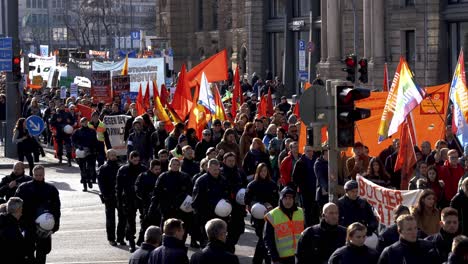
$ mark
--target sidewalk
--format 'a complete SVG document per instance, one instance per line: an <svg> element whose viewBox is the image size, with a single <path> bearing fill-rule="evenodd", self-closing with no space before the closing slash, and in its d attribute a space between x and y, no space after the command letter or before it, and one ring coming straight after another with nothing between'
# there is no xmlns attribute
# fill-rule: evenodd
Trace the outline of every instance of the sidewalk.
<svg viewBox="0 0 468 264"><path fill-rule="evenodd" d="M54 150L49 148L47 148L43 145L46 156L44 157L40 156L39 160L41 160L37 163L34 164L37 165L41 165L45 167L63 166L67 166L66 162L62 163L62 165L58 165L58 161L54 156ZM13 165L17 160L18 159L13 159L4 157L4 145L0 146L0 169L12 169ZM26 160L24 162L26 168L28 168L28 164Z"/></svg>

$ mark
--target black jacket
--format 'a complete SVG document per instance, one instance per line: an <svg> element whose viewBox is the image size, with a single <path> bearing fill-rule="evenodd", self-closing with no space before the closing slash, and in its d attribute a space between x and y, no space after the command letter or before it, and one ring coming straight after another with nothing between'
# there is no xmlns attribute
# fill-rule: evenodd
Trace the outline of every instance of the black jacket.
<svg viewBox="0 0 468 264"><path fill-rule="evenodd" d="M297 245L296 258L296 264L303 264L310 263L310 260L314 260L314 263L321 264L325 264L335 250L345 245L346 237L346 228L338 225L334 226L330 225L323 220L322 219L321 223L310 227L303 231Z"/></svg>
<svg viewBox="0 0 468 264"><path fill-rule="evenodd" d="M46 211L54 215L55 225L52 231L54 232L58 231L60 223L61 212L60 210L61 204L58 191L56 187L49 183L32 180L24 183L19 186L15 195L23 200L23 214L20 220L22 227L33 229L35 228L35 219L40 215Z"/></svg>
<svg viewBox="0 0 468 264"><path fill-rule="evenodd" d="M328 195L322 195L322 190L328 192L328 161L320 157L316 159L314 166L314 172L316 176L317 180L316 200L322 202L322 204L328 202Z"/></svg>
<svg viewBox="0 0 468 264"><path fill-rule="evenodd" d="M0 198L4 198L6 202L10 197L14 196L16 191L18 187L21 183L27 182L32 180L32 177L28 176L23 173L23 174L18 176L16 175L12 172L11 174L4 177L2 179L0 183ZM16 187L10 188L9 187L10 182L13 182L11 181L16 181Z"/></svg>
<svg viewBox="0 0 468 264"><path fill-rule="evenodd" d="M434 244L435 249L436 249L441 260L447 260L451 251L452 247L453 238L459 234L450 234L445 231L442 228L439 233L430 236L426 238L425 239L425 240L430 241Z"/></svg>
<svg viewBox="0 0 468 264"><path fill-rule="evenodd" d="M185 246L184 241L178 239L174 237L163 236L162 246L157 248L151 252L150 257L147 263L150 264L188 264L189 260L187 254L187 249Z"/></svg>
<svg viewBox="0 0 468 264"><path fill-rule="evenodd" d="M149 261L150 254L155 248L154 246L145 242L144 241L141 245L141 247L134 252L131 256L129 260L129 264L148 264L148 259Z"/></svg>
<svg viewBox="0 0 468 264"><path fill-rule="evenodd" d="M158 178L156 182L153 195L157 201L162 215L166 215L170 212L178 211L180 206L185 199L187 195L191 195L192 189L192 183L191 178L187 173L181 172L168 171L161 174Z"/></svg>
<svg viewBox="0 0 468 264"><path fill-rule="evenodd" d="M360 247L348 244L336 250L331 256L328 263L331 264L357 264L355 263L364 264L376 264L379 258L378 252L364 245L364 246ZM401 263L403 262L398 262Z"/></svg>
<svg viewBox="0 0 468 264"><path fill-rule="evenodd" d="M299 192L306 194L310 194L315 200L317 185L317 178L314 171L314 165L318 157L315 153L310 161L306 156L307 155L302 155L296 163L292 172L292 180L295 186L299 187Z"/></svg>
<svg viewBox="0 0 468 264"><path fill-rule="evenodd" d="M191 160L184 158L182 163L181 166L181 171L187 173L190 177L191 178L196 174L200 172L200 164L196 161L192 159L193 160Z"/></svg>
<svg viewBox="0 0 468 264"><path fill-rule="evenodd" d="M72 136L72 140L73 146L77 149L81 149L82 151L85 147L86 148L91 152L89 153L95 153L96 148L98 143L96 132L96 131L88 127L82 127L77 130L76 130Z"/></svg>
<svg viewBox="0 0 468 264"><path fill-rule="evenodd" d="M120 167L119 163L116 161L112 161L108 160L106 163L100 166L97 172L98 186L99 184L100 191L104 199L111 199L116 200L116 180L118 171Z"/></svg>
<svg viewBox="0 0 468 264"><path fill-rule="evenodd" d="M239 264L239 260L237 256L229 252L228 251L225 244L220 241L210 241L206 247L201 251L197 252L193 254L190 260L190 264L217 264L221 263L226 264Z"/></svg>
<svg viewBox="0 0 468 264"><path fill-rule="evenodd" d="M278 188L277 184L270 180L264 180L258 179L260 180L255 180L251 182L247 185L246 191L244 199L246 205L250 207L254 204L258 202L263 204L268 203L275 207L278 205L279 197Z"/></svg>
<svg viewBox="0 0 468 264"><path fill-rule="evenodd" d="M216 145L214 141L212 140L208 142L206 140L202 139L202 141L197 143L195 147L195 160L200 161L204 158L206 157L206 153L209 147L216 147Z"/></svg>
<svg viewBox="0 0 468 264"><path fill-rule="evenodd" d="M211 219L216 217L214 213L215 208L218 202L222 199L229 200L229 191L226 180L221 174L216 178L207 173L200 177L196 182L193 190L192 201L192 206L195 212L201 216Z"/></svg>
<svg viewBox="0 0 468 264"><path fill-rule="evenodd" d="M151 134L151 143L155 157L158 154L159 150L164 149L164 144L165 140L168 136L169 135L165 129L160 130L158 129Z"/></svg>
<svg viewBox="0 0 468 264"><path fill-rule="evenodd" d="M134 132L129 135L127 147L127 155L129 155L131 151L135 150L139 152L141 160L145 161L149 160L152 156L152 150L150 142L149 137L144 131L138 132Z"/></svg>
<svg viewBox="0 0 468 264"><path fill-rule="evenodd" d="M400 236L398 232L397 224L395 223L386 228L380 232L379 237L379 238L376 250L380 253L387 247L393 244L398 241ZM418 230L418 238L421 239L425 238L427 236L425 233L420 230Z"/></svg>
<svg viewBox="0 0 468 264"><path fill-rule="evenodd" d="M452 253L451 253L448 258L447 262L443 262L446 264L466 264L466 261L465 261L463 256L459 256L455 255Z"/></svg>
<svg viewBox="0 0 468 264"><path fill-rule="evenodd" d="M468 234L468 198L463 191L464 190L459 190L459 192L453 197L451 201L450 206L458 211L459 221L459 229L462 233L463 235L467 236Z"/></svg>
<svg viewBox="0 0 468 264"><path fill-rule="evenodd" d="M440 258L436 250L431 242L419 239L415 242L409 242L405 240L401 239L399 241L384 249L381 255L378 264L390 264L399 263L414 264L412 263L436 264L441 263Z"/></svg>
<svg viewBox="0 0 468 264"><path fill-rule="evenodd" d="M135 184L135 188L136 194L138 198L142 203L142 204L146 211L149 208L151 201L156 182L159 176L154 174L149 170L147 170L147 171L140 174L137 178Z"/></svg>
<svg viewBox="0 0 468 264"><path fill-rule="evenodd" d="M24 238L21 232L18 220L12 215L8 214L0 214L0 255L2 259L2 263L11 263L20 264L25 263L25 247Z"/></svg>
<svg viewBox="0 0 468 264"><path fill-rule="evenodd" d="M378 227L378 223L377 219L374 214L371 205L367 201L359 197L355 200L351 200L348 196L343 196L338 200L337 204L339 209L339 213L340 219L339 224L345 227L347 227L353 223L358 222L365 225L367 228L367 235L371 235Z"/></svg>
<svg viewBox="0 0 468 264"><path fill-rule="evenodd" d="M116 196L119 207L124 205L131 208L136 206L137 199L135 189L135 183L138 175L147 170L144 166L140 164L136 165L130 164L132 163L128 163L122 166L121 166L117 173L116 190Z"/></svg>
<svg viewBox="0 0 468 264"><path fill-rule="evenodd" d="M251 175L255 174L258 164L262 163L266 164L270 173L271 176L272 172L272 169L268 154L264 152L258 151L253 151L249 150L246 154L243 160L242 166L244 171L246 175Z"/></svg>

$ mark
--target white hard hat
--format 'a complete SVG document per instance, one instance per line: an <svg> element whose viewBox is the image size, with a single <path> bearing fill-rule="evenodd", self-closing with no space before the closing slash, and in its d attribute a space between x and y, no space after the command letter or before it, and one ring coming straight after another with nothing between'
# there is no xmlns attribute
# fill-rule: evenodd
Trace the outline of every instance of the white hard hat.
<svg viewBox="0 0 468 264"><path fill-rule="evenodd" d="M189 195L188 194L180 206L180 209L184 212L189 213L193 211L193 209L191 205L192 201L192 197Z"/></svg>
<svg viewBox="0 0 468 264"><path fill-rule="evenodd" d="M73 128L71 125L66 125L63 129L63 131L67 134L72 134L74 129Z"/></svg>
<svg viewBox="0 0 468 264"><path fill-rule="evenodd" d="M215 214L220 217L225 217L229 216L232 210L232 207L230 203L223 199L221 199L217 204L215 208Z"/></svg>
<svg viewBox="0 0 468 264"><path fill-rule="evenodd" d="M371 236L367 236L364 244L368 247L373 249L375 250L377 246L378 240L379 242L378 236L374 233L373 232Z"/></svg>
<svg viewBox="0 0 468 264"><path fill-rule="evenodd" d="M256 219L263 219L265 214L267 213L267 209L263 204L259 203L256 203L252 206L251 211L251 215Z"/></svg>
<svg viewBox="0 0 468 264"><path fill-rule="evenodd" d="M44 213L37 217L35 221L38 226L47 231L51 231L54 228L55 224L55 220L53 215L49 213Z"/></svg>
<svg viewBox="0 0 468 264"><path fill-rule="evenodd" d="M85 158L86 156L86 152L87 151L78 149L75 151L76 157L77 158Z"/></svg>
<svg viewBox="0 0 468 264"><path fill-rule="evenodd" d="M245 188L242 188L237 192L236 197L236 202L241 205L245 205L244 199L246 190Z"/></svg>

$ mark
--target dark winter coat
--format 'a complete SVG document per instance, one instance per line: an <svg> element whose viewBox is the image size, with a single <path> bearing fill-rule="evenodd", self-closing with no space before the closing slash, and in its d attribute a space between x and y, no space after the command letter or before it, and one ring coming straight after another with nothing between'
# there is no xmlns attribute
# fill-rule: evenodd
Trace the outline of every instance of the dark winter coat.
<svg viewBox="0 0 468 264"><path fill-rule="evenodd" d="M20 264L25 263L25 251L26 253L24 237L21 232L18 220L14 216L10 214L0 214L0 255L2 259L2 263L11 263Z"/></svg>
<svg viewBox="0 0 468 264"><path fill-rule="evenodd" d="M144 209L146 210L150 207L151 200L155 186L157 180L159 175L157 175L153 174L149 169L148 171L141 173L137 178L135 184L135 189L138 199L140 199Z"/></svg>
<svg viewBox="0 0 468 264"><path fill-rule="evenodd" d="M340 217L339 224L345 227L347 227L355 222L359 222L367 227L367 235L371 235L378 227L378 222L376 217L373 212L372 206L365 200L359 197L355 200L351 200L348 196L344 196L339 199L337 203L339 210L339 215Z"/></svg>
<svg viewBox="0 0 468 264"><path fill-rule="evenodd" d="M316 176L317 180L316 200L320 202L321 204L322 205L328 202L328 195L322 195L322 191L328 192L328 161L320 157L315 161L314 168L314 172Z"/></svg>
<svg viewBox="0 0 468 264"><path fill-rule="evenodd" d="M318 157L316 154L310 159L305 156L307 155L302 155L300 159L296 163L293 170L292 175L292 180L295 185L299 188L299 192L305 194L310 194L315 199L317 187L317 178L314 171L314 165Z"/></svg>
<svg viewBox="0 0 468 264"><path fill-rule="evenodd" d="M258 164L262 163L266 164L270 173L270 175L272 174L272 170L270 162L269 156L267 153L257 150L252 150L248 151L244 158L242 165L243 169L246 174L247 175L251 175L255 174Z"/></svg>
<svg viewBox="0 0 468 264"><path fill-rule="evenodd" d="M97 178L99 187L101 194L104 199L116 199L116 183L117 173L120 167L119 163L116 161L112 161L108 160L104 164L100 166L97 172Z"/></svg>
<svg viewBox="0 0 468 264"><path fill-rule="evenodd" d="M447 260L452 248L452 244L454 237L458 235L459 234L450 234L445 231L442 228L439 233L430 236L426 238L425 239L425 240L430 241L434 244L435 249L436 249L441 260Z"/></svg>
<svg viewBox="0 0 468 264"><path fill-rule="evenodd" d="M431 264L436 264L441 263L440 258L436 250L431 242L419 239L415 242L409 242L405 240L401 239L399 241L384 249L381 255L378 263L381 264L407 263L408 264L418 263Z"/></svg>
<svg viewBox="0 0 468 264"><path fill-rule="evenodd" d="M364 264L376 264L379 258L379 254L374 250L364 245L360 247L354 245L348 244L336 250L331 256L328 263L331 264L357 264L355 263Z"/></svg>
<svg viewBox="0 0 468 264"><path fill-rule="evenodd" d="M191 160L184 158L182 163L181 166L181 171L187 173L190 177L191 178L196 174L200 172L200 164L196 161L192 159L193 160Z"/></svg>
<svg viewBox="0 0 468 264"><path fill-rule="evenodd" d="M278 205L279 197L278 188L277 184L270 180L265 180L259 179L251 182L247 185L246 193L244 198L245 204L251 207L254 204L258 202L263 204L268 203L275 207Z"/></svg>
<svg viewBox="0 0 468 264"><path fill-rule="evenodd" d="M464 190L459 190L459 192L455 195L451 201L450 206L458 211L459 221L459 229L463 235L467 236L468 234L468 198L463 191Z"/></svg>
<svg viewBox="0 0 468 264"><path fill-rule="evenodd" d="M380 253L387 247L398 241L400 236L398 232L397 224L395 223L383 230L381 232L379 235L379 239L376 250ZM425 238L427 235L423 232L419 230L418 231L418 238L421 239Z"/></svg>
<svg viewBox="0 0 468 264"><path fill-rule="evenodd" d="M239 264L239 260L237 256L227 251L226 245L220 241L210 241L206 247L201 251L197 252L193 254L190 260L190 264L217 264L221 263L226 264Z"/></svg>
<svg viewBox="0 0 468 264"><path fill-rule="evenodd" d="M88 127L81 127L80 129L76 130L72 136L72 140L73 146L77 149L84 150L82 149L87 149L89 150L89 154L94 154L98 143L96 132L96 131Z"/></svg>
<svg viewBox="0 0 468 264"><path fill-rule="evenodd" d="M217 217L214 213L215 208L218 202L222 199L229 200L229 191L226 180L221 174L216 178L210 174L206 173L197 180L193 189L192 202L192 206L195 212L200 215L208 219L211 219Z"/></svg>
<svg viewBox="0 0 468 264"><path fill-rule="evenodd" d="M162 245L151 252L150 257L147 263L150 264L188 264L189 260L187 254L187 249L183 241L176 238L175 237L163 236L163 240Z"/></svg>
<svg viewBox="0 0 468 264"><path fill-rule="evenodd" d="M148 261L150 254L155 248L153 245L143 242L141 245L141 247L134 252L131 256L129 260L129 264L148 264Z"/></svg>
<svg viewBox="0 0 468 264"><path fill-rule="evenodd" d="M171 212L177 211L185 199L187 195L191 195L192 191L192 183L191 178L187 173L181 172L168 171L161 174L156 182L154 189L154 195L159 204L159 208L162 214L165 215Z"/></svg>
<svg viewBox="0 0 468 264"><path fill-rule="evenodd" d="M206 153L209 147L216 147L216 145L212 140L210 141L209 142L203 139L202 140L202 141L197 143L195 147L195 160L197 161L201 161L205 156L206 158Z"/></svg>
<svg viewBox="0 0 468 264"><path fill-rule="evenodd" d="M117 202L119 206L124 206L131 208L137 208L137 199L135 191L135 183L138 175L147 170L144 166L140 164L136 165L130 164L132 163L128 163L122 166L118 171L116 181L116 194Z"/></svg>
<svg viewBox="0 0 468 264"><path fill-rule="evenodd" d="M4 177L2 179L0 183L0 198L4 198L6 202L10 197L14 196L18 186L25 182L31 181L32 177L28 176L23 173L23 174L18 176L16 175L12 172L11 174ZM10 188L9 185L11 181L16 181L16 187Z"/></svg>

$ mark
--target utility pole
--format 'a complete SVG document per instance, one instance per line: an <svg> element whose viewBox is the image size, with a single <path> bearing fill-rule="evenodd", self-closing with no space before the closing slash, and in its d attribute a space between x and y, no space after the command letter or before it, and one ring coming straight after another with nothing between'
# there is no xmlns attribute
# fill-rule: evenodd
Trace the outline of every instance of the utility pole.
<svg viewBox="0 0 468 264"><path fill-rule="evenodd" d="M353 8L354 26L354 34L353 51L354 49L353 53L356 58L356 62L357 62L359 57L358 56L357 48L358 34L357 14L356 1L356 0L353 0L352 5L353 3ZM357 73L357 71L355 71L355 76L354 80L358 80Z"/></svg>
<svg viewBox="0 0 468 264"><path fill-rule="evenodd" d="M131 33L134 29L133 12L133 2L134 1L130 0L130 20L131 24L130 35L130 41L132 51L133 49L133 42L132 38Z"/></svg>
<svg viewBox="0 0 468 264"><path fill-rule="evenodd" d="M6 95L7 99L6 104L6 125L5 156L9 158L17 158L17 150L15 144L12 142L13 132L16 122L20 115L21 99L19 88L19 82L15 81L12 72L8 72L6 76ZM18 21L19 17L18 10L18 0L9 0L7 3L7 30L6 35L12 38L13 56L19 56L19 36Z"/></svg>
<svg viewBox="0 0 468 264"><path fill-rule="evenodd" d="M310 45L311 42L312 44L313 38L313 0L310 0L309 20L309 41L308 45ZM312 84L312 82L314 79L312 76L312 54L311 50L308 50L308 79L310 84Z"/></svg>

